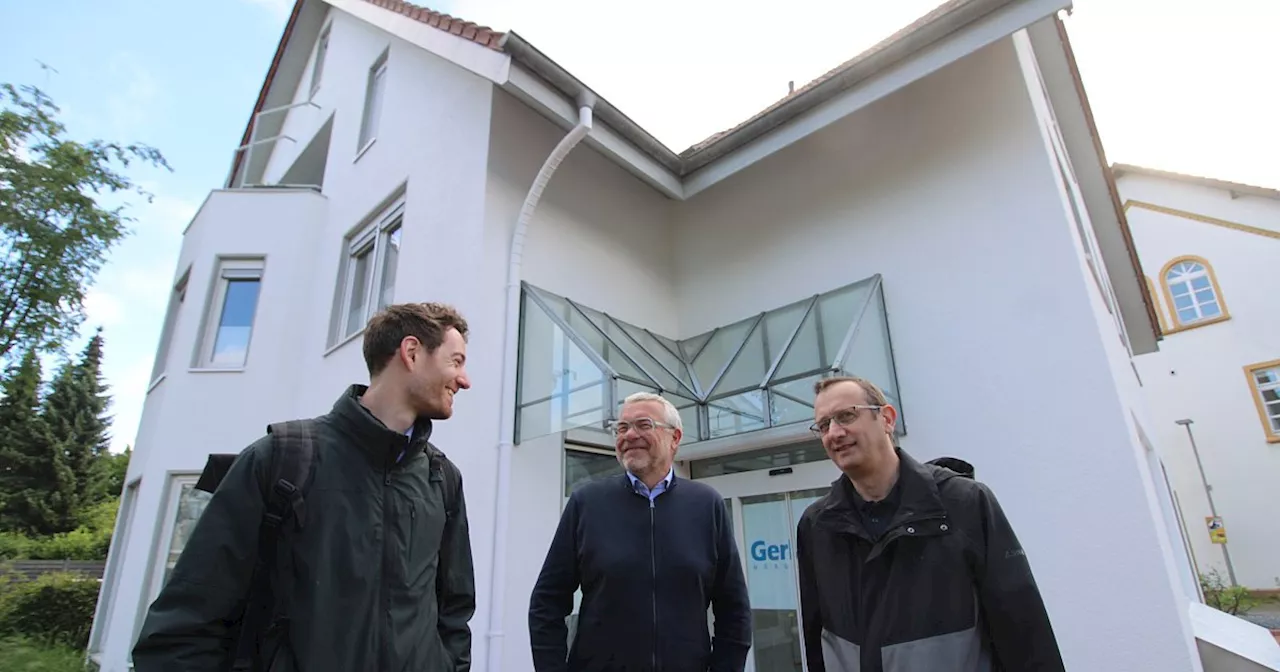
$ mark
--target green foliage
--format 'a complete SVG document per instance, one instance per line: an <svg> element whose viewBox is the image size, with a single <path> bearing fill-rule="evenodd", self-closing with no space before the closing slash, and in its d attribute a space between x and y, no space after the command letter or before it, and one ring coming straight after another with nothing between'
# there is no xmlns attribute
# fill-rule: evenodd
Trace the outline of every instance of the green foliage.
<svg viewBox="0 0 1280 672"><path fill-rule="evenodd" d="M1246 614L1258 605L1259 601L1251 593L1248 589L1242 586L1227 586L1219 570L1215 568L1210 570L1208 574L1200 574L1200 582L1205 601L1207 605L1229 614L1238 615Z"/></svg>
<svg viewBox="0 0 1280 672"><path fill-rule="evenodd" d="M28 350L18 364L10 367L3 384L4 399L0 399L0 526L4 529L29 529L27 522L41 517L42 497L27 491L27 485L48 476L49 454L41 449L37 438L46 435L44 422L39 413L42 378L40 361L33 350Z"/></svg>
<svg viewBox="0 0 1280 672"><path fill-rule="evenodd" d="M15 531L0 531L0 560L30 559L35 560L105 560L108 552L119 504L118 499L113 498L102 502L88 509L82 513L80 526L69 532L41 537L32 537Z"/></svg>
<svg viewBox="0 0 1280 672"><path fill-rule="evenodd" d="M62 645L49 645L21 637L11 637L0 638L0 661L7 672L82 672L86 669L83 653Z"/></svg>
<svg viewBox="0 0 1280 672"><path fill-rule="evenodd" d="M99 593L99 584L97 580L69 573L50 573L29 582L8 581L0 590L0 633L27 637L49 645L63 645L82 651L86 647Z"/></svg>
<svg viewBox="0 0 1280 672"><path fill-rule="evenodd" d="M111 248L127 234L124 206L108 208L98 201L105 194L134 192L150 200L151 195L136 186L121 170L136 162L170 168L159 150L140 144L125 145L96 139L83 143L65 138L65 126L56 119L59 109L46 94L31 86L18 87L0 83L0 360L14 350L53 348L76 333L84 318L83 299Z"/></svg>

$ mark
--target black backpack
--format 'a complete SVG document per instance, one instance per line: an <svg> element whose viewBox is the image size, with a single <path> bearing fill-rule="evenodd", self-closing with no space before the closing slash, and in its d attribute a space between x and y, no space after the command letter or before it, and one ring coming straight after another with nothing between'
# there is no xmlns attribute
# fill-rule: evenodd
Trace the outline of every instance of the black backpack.
<svg viewBox="0 0 1280 672"><path fill-rule="evenodd" d="M243 607L226 622L236 634L231 643L233 657L229 670L237 672L265 669L275 656L275 648L263 649L264 642L274 641L277 647L288 621L286 613L290 595L277 595L271 578L277 561L276 552L287 521L293 519L292 531L302 530L306 522L305 495L311 482L314 452L314 420L293 420L269 425L267 431L272 440L269 486L263 493L265 509L259 525L257 559ZM455 514L461 474L455 469L443 468L443 454L428 442L432 473L431 480L447 480L444 490L445 514L450 518ZM213 494L239 454L211 454L195 487ZM287 561L280 568L287 572L289 565ZM290 584L286 580L283 587L288 590Z"/></svg>

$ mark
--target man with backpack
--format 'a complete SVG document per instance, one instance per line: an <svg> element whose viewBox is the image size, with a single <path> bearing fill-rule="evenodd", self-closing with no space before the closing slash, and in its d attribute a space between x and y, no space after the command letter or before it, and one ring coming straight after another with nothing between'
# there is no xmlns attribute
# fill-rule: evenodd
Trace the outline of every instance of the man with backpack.
<svg viewBox="0 0 1280 672"><path fill-rule="evenodd" d="M458 468L428 441L434 421L452 417L454 394L471 386L465 370L467 323L453 308L432 302L390 305L369 321L362 340L371 384L350 386L325 416L277 424L240 454L223 475L162 592L150 607L132 656L136 672L240 670L292 671L410 670L464 672L470 669L471 636L468 623L475 610L474 576L461 478Z"/></svg>
<svg viewBox="0 0 1280 672"><path fill-rule="evenodd" d="M833 484L830 494L807 507L797 526L797 557L804 645L809 672L991 672L1003 670L1026 672L1061 672L1065 666L1026 554L990 488L974 479L972 465L951 457L939 461L946 466L920 463L892 443L897 413L877 385L857 377L833 377L817 382L813 430L842 474Z"/></svg>

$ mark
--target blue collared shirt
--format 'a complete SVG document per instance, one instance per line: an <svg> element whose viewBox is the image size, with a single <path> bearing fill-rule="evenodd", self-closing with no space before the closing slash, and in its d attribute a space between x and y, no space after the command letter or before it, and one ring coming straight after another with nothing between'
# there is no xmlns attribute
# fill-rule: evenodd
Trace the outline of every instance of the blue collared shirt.
<svg viewBox="0 0 1280 672"><path fill-rule="evenodd" d="M651 503L661 494L667 490L674 476L674 468L669 468L668 474L650 490L646 484L628 471L625 473L631 482L634 490L639 494L649 499Z"/></svg>

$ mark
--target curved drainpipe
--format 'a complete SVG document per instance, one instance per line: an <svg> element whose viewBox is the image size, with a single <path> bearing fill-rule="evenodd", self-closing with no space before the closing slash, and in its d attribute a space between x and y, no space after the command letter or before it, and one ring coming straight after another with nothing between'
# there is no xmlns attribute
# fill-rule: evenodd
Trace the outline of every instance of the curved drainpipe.
<svg viewBox="0 0 1280 672"><path fill-rule="evenodd" d="M495 519L487 643L486 669L492 672L501 672L503 628L505 604L507 535L510 487L510 459L514 442L519 328L519 308L521 293L521 270L524 241L528 227L543 191L564 158L591 130L593 123L592 100L583 100L579 112L579 121L559 143L545 161L528 192L512 235L506 289L505 335L502 364L501 419L495 504Z"/></svg>

